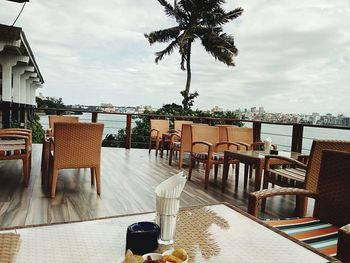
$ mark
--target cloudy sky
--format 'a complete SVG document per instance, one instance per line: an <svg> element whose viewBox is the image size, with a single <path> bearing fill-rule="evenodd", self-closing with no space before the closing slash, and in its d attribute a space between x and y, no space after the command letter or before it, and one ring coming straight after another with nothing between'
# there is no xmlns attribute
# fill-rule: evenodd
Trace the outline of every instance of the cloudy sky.
<svg viewBox="0 0 350 263"><path fill-rule="evenodd" d="M248 108L255 106L264 106L267 111L303 113L320 112L343 113L350 116L350 0L265 0L237 1L227 0L226 9L230 10L240 6L245 10L241 17L225 26L224 31L234 36L239 53L236 59L236 67L227 67L206 53L200 43L194 44L192 62L192 91L198 91L200 95L194 106L201 109L209 109L216 105L225 109ZM124 0L76 0L72 1L52 0L30 0L16 25L22 27L26 34L45 80L45 85L42 91L45 96L62 97L66 104L89 104L112 103L116 105L149 105L160 106L165 103L181 103L180 91L185 87L186 73L180 70L178 51L164 59L157 65L154 61L154 52L163 49L165 45L157 44L150 47L143 34L154 30L174 26L174 21L164 15L162 8L157 0L140 0L136 1ZM11 24L21 8L21 4L0 0L0 23Z"/></svg>

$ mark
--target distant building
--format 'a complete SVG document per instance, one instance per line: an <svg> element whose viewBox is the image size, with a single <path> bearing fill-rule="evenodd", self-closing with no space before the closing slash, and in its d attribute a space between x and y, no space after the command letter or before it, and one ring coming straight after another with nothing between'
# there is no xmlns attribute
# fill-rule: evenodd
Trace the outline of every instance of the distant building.
<svg viewBox="0 0 350 263"><path fill-rule="evenodd" d="M223 108L221 108L217 106L216 106L210 110L212 111L210 112L215 113L223 113Z"/></svg>
<svg viewBox="0 0 350 263"><path fill-rule="evenodd" d="M265 114L265 112L264 107L260 106L262 107L259 107L259 114Z"/></svg>
<svg viewBox="0 0 350 263"><path fill-rule="evenodd" d="M34 57L34 55L31 49L24 33L21 28L4 25L0 24L0 77L0 128L4 128L8 127L15 121L19 123L21 127L24 127L28 118L33 114L33 108L36 107L35 94L37 89L42 87L44 81Z"/></svg>

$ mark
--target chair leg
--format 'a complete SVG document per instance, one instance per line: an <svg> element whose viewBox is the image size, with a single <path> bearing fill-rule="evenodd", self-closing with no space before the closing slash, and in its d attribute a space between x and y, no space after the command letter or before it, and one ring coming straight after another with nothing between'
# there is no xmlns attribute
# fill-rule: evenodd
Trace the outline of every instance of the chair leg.
<svg viewBox="0 0 350 263"><path fill-rule="evenodd" d="M24 185L26 187L28 187L29 183L29 157L26 156L23 160L23 169Z"/></svg>
<svg viewBox="0 0 350 263"><path fill-rule="evenodd" d="M58 170L57 168L53 168L52 175L51 191L51 198L54 198L56 193L57 182L58 176Z"/></svg>
<svg viewBox="0 0 350 263"><path fill-rule="evenodd" d="M247 186L248 174L249 164L245 164L244 169L244 188L248 187Z"/></svg>
<svg viewBox="0 0 350 263"><path fill-rule="evenodd" d="M96 178L97 194L100 195L101 193L101 181L100 170L100 166L98 166L97 168L96 166L95 172Z"/></svg>
<svg viewBox="0 0 350 263"><path fill-rule="evenodd" d="M94 185L95 183L95 168L90 168L91 174L91 185Z"/></svg>
<svg viewBox="0 0 350 263"><path fill-rule="evenodd" d="M192 170L194 165L194 162L190 156L189 172L188 177L188 181L191 181Z"/></svg>
<svg viewBox="0 0 350 263"><path fill-rule="evenodd" d="M172 165L172 159L174 152L174 150L171 146L170 148L169 161L169 165Z"/></svg>
<svg viewBox="0 0 350 263"><path fill-rule="evenodd" d="M251 179L252 178L253 166L254 165L249 165L249 178Z"/></svg>
<svg viewBox="0 0 350 263"><path fill-rule="evenodd" d="M209 163L207 163L205 169L205 189L209 188L208 187L209 181L209 177L211 168L211 164Z"/></svg>
<svg viewBox="0 0 350 263"><path fill-rule="evenodd" d="M149 155L151 152L152 144L152 140L150 138L149 145Z"/></svg>
<svg viewBox="0 0 350 263"><path fill-rule="evenodd" d="M239 176L240 163L236 163L238 164L235 164L235 178L236 182L235 184L238 188Z"/></svg>
<svg viewBox="0 0 350 263"><path fill-rule="evenodd" d="M215 164L214 167L214 172L215 170L214 177L216 181L217 179L218 172L219 164Z"/></svg>
<svg viewBox="0 0 350 263"><path fill-rule="evenodd" d="M156 158L158 156L159 146L160 144L158 139L156 142L156 154L155 152Z"/></svg>
<svg viewBox="0 0 350 263"><path fill-rule="evenodd" d="M179 156L178 160L179 164L178 162L179 168L180 169L181 169L183 164L183 150L182 152L180 148L179 152Z"/></svg>
<svg viewBox="0 0 350 263"><path fill-rule="evenodd" d="M268 189L269 185L269 181L266 179L270 176L267 174L269 173L268 171L264 171L264 174L262 179L263 181L263 185L262 190L267 189ZM266 201L267 201L265 197L263 200L262 198L261 205L261 211L264 212L265 212L266 206Z"/></svg>

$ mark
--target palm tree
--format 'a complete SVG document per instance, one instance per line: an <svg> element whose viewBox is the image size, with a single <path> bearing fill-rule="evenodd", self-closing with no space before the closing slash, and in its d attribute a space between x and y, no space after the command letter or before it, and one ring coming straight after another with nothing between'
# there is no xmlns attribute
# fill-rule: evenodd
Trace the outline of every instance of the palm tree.
<svg viewBox="0 0 350 263"><path fill-rule="evenodd" d="M190 93L191 75L191 53L192 43L197 39L199 39L207 52L211 54L214 58L224 63L229 66L234 66L233 57L237 55L238 51L234 44L234 38L223 32L222 26L226 23L240 16L243 12L243 8L237 8L231 11L227 12L221 6L227 1L223 0L184 0L174 1L174 5L169 4L166 0L157 0L164 7L166 15L175 19L178 25L173 27L161 30L155 31L145 35L151 45L157 42L171 42L164 50L157 52L155 62L157 63L165 57L163 56L172 54L174 50L178 48L181 58L181 70L187 70L187 79L185 89L180 93L184 98L182 102L184 109L189 109L193 104L193 100L198 96L198 92Z"/></svg>

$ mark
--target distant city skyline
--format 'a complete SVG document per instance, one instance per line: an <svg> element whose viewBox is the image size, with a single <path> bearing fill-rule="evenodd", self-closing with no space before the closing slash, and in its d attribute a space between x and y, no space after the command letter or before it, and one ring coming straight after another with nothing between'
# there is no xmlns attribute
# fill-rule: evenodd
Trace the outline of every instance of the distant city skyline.
<svg viewBox="0 0 350 263"><path fill-rule="evenodd" d="M226 32L234 36L239 53L236 59L236 67L230 68L215 60L203 50L199 43L194 45L192 60L192 91L198 91L200 95L193 107L205 110L211 109L216 105L225 109L249 108L253 105L262 106L269 112L298 113L310 113L314 112L350 115L349 99L350 91L350 0L315 0L295 2L286 0L276 1L235 1L229 0L225 6L228 11L240 6L245 10L242 16L224 28ZM108 1L78 0L64 3L58 0L50 1L29 1L16 25L23 28L30 43L45 81L43 92L46 96L61 97L66 104L96 105L109 102L115 105L153 105L157 107L173 102L180 104L182 99L179 92L184 89L186 74L180 70L178 53L166 58L157 65L154 62L154 52L160 50L163 45L150 46L142 34L174 25L173 21L166 17L160 4L155 0L135 2L126 0ZM0 23L12 24L22 5L6 1L0 1Z"/></svg>

